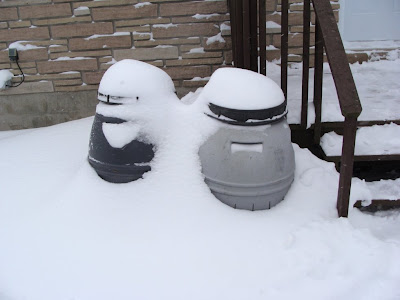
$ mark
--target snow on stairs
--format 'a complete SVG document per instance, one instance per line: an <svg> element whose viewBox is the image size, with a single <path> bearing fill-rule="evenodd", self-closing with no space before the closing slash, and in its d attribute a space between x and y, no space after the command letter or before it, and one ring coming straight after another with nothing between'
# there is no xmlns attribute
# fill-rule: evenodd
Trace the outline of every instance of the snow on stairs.
<svg viewBox="0 0 400 300"><path fill-rule="evenodd" d="M400 123L399 121L381 125L369 125L374 122L359 122L356 139L354 161L355 166L354 171L354 175L361 178L366 179L368 188L372 195L373 200L370 202L360 200L356 202L354 206L361 209L372 210L390 209L391 208L400 207ZM323 159L333 162L339 167L341 158L341 150L343 137L335 131L330 131L322 136L320 145L323 151ZM380 178L385 178L390 180L383 180ZM385 123L384 121L379 123Z"/></svg>
<svg viewBox="0 0 400 300"><path fill-rule="evenodd" d="M370 182L366 182L367 188L371 194L373 200L369 201L364 201L360 200L355 203L354 206L362 210L372 211L389 209L396 208L400 207L400 178L393 180L383 180Z"/></svg>

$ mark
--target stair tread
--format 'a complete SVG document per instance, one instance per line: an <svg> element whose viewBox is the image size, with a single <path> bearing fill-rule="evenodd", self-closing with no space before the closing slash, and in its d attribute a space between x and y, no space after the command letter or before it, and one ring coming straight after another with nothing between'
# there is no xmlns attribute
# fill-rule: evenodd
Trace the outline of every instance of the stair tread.
<svg viewBox="0 0 400 300"><path fill-rule="evenodd" d="M373 200L374 199L384 199L388 200L395 201L400 199L400 178L393 180L382 180L369 182L365 182L366 187L371 194Z"/></svg>
<svg viewBox="0 0 400 300"><path fill-rule="evenodd" d="M379 159L385 159L385 157L390 157L395 160L400 159L400 125L393 123L382 125L375 125L368 127L358 127L355 148L355 157L359 160L371 160L368 158ZM327 158L337 157L341 157L343 137L332 131L323 135L321 139L321 146Z"/></svg>
<svg viewBox="0 0 400 300"><path fill-rule="evenodd" d="M383 180L368 182L364 182L364 187L369 193L372 199L373 200L366 201L360 200L356 202L354 206L359 208L366 207L370 207L370 208L379 206L384 207L395 207L400 206L400 178L393 180Z"/></svg>

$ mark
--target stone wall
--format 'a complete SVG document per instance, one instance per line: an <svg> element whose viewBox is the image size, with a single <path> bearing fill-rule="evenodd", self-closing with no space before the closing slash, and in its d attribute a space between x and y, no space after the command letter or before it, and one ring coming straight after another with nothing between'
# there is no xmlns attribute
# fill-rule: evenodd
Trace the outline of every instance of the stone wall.
<svg viewBox="0 0 400 300"><path fill-rule="evenodd" d="M0 69L10 69L15 75L12 82L18 83L21 79L17 65L9 61L8 48L18 48L20 65L25 75L25 82L19 87L0 90L0 130L45 126L93 114L96 101L96 90L104 72L115 62L127 58L142 60L165 70L173 78L179 97L205 84L211 75L218 67L232 65L232 55L228 8L226 0L197 1L189 0L113 0L91 1L57 0L3 0L0 4ZM267 0L267 60L280 59L280 0ZM302 29L302 4L300 0L290 0L290 12L289 61L294 62L301 61ZM43 108L55 106L45 104L51 101L68 104L64 112L60 106L60 112ZM75 94L85 105L65 102L66 96ZM20 107L24 101L37 104ZM333 7L338 10L337 0L333 0ZM42 108L29 110L37 105Z"/></svg>

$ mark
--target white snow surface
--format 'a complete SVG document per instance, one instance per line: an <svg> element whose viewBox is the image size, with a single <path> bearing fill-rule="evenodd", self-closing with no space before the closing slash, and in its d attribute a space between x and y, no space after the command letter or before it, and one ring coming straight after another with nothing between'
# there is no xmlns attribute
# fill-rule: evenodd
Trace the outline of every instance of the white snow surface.
<svg viewBox="0 0 400 300"><path fill-rule="evenodd" d="M376 125L369 127L362 127L358 129L356 134L355 153L357 155L361 155L400 154L400 125L393 123L382 125ZM341 156L343 137L333 132L325 133L321 138L321 146L326 154L329 156Z"/></svg>
<svg viewBox="0 0 400 300"><path fill-rule="evenodd" d="M205 47L200 47L198 48L194 48L190 49L189 53L205 53L204 48Z"/></svg>
<svg viewBox="0 0 400 300"><path fill-rule="evenodd" d="M140 129L139 125L132 122L125 122L120 124L106 123L102 123L102 130L108 142L112 147L117 148L121 148L128 144L132 141L138 138L138 136Z"/></svg>
<svg viewBox="0 0 400 300"><path fill-rule="evenodd" d="M155 156L151 163L152 170L139 180L124 184L113 184L101 180L87 162L89 138L93 117L44 128L0 133L0 299L10 300L167 299L336 299L395 300L400 298L398 284L400 277L400 210L367 215L351 207L356 200L372 200L373 194L367 183L357 179L353 179L349 219L337 218L336 203L339 176L333 164L318 159L307 150L294 145L296 164L295 179L285 199L270 210L252 212L234 209L222 203L213 196L205 183L198 154L199 146L218 128L219 122L204 115L203 93L218 94L218 90L206 87L190 95L180 102L170 89L151 100L149 92L168 85L164 75L157 75L151 80L144 78L153 74L140 64L133 63L145 72L140 82L132 79L138 75L125 73L128 63L116 64L110 69L108 86L117 85L116 91L134 91L143 93L143 98L120 105L99 104L96 112L126 120L128 130L132 123L139 124L141 134L155 145ZM127 132L108 127L109 134L117 146L127 141ZM121 75L130 82L121 84Z"/></svg>
<svg viewBox="0 0 400 300"><path fill-rule="evenodd" d="M231 26L228 24L224 23L220 25L220 30L222 31L227 30L231 30Z"/></svg>
<svg viewBox="0 0 400 300"><path fill-rule="evenodd" d="M209 82L206 85L199 96L199 100L207 104L212 103L216 105L233 109L242 109L249 110L264 109L274 107L284 102L284 96L282 91L278 85L272 80L265 76L252 71L236 68L227 68L217 69L212 75Z"/></svg>
<svg viewBox="0 0 400 300"><path fill-rule="evenodd" d="M346 51L349 50L363 50L363 51L367 49L369 50L390 49L399 49L400 47L400 41L390 40L385 40L387 41L380 40L382 41L354 41L350 42L346 41L343 41Z"/></svg>
<svg viewBox="0 0 400 300"><path fill-rule="evenodd" d="M207 39L206 44L209 45L215 42L224 43L225 43L225 40L222 36L221 32L219 33L218 34Z"/></svg>
<svg viewBox="0 0 400 300"><path fill-rule="evenodd" d="M75 7L74 11L77 10L75 11L86 10L90 9L86 6L81 6L76 8Z"/></svg>
<svg viewBox="0 0 400 300"><path fill-rule="evenodd" d="M151 3L149 2L144 2L136 4L133 6L137 9L148 5L151 5Z"/></svg>
<svg viewBox="0 0 400 300"><path fill-rule="evenodd" d="M267 21L266 24L266 28L281 28L281 24L280 26L278 23L271 21Z"/></svg>
<svg viewBox="0 0 400 300"><path fill-rule="evenodd" d="M40 47L35 45L29 44L22 44L25 43L29 43L29 41L16 41L18 42L14 42L9 45L8 49L14 48L18 50L18 51L22 51L34 49L44 48L45 47Z"/></svg>
<svg viewBox="0 0 400 300"><path fill-rule="evenodd" d="M364 214L350 207L349 219L337 218L336 203L338 176L333 164L319 160L308 151L294 145L296 162L295 179L285 199L270 210L252 212L234 209L222 203L213 196L203 180L198 153L199 146L217 129L218 122L204 115L199 99L190 105L165 99L169 106L155 106L145 114L146 108L140 101L130 105L111 106L100 103L97 111L136 122L140 117L153 121L144 124L150 139L156 141L156 155L151 163L152 171L145 174L144 178L127 184L113 184L101 180L87 162L89 138L93 117L16 134L0 135L0 218L0 299L24 300L155 299L368 299L392 300L399 299L400 261L400 211L375 214ZM352 187L351 203L359 199L371 200L365 182L354 179Z"/></svg>
<svg viewBox="0 0 400 300"><path fill-rule="evenodd" d="M370 182L366 182L367 187L371 193L372 199L380 199L395 200L399 200L400 198L400 178L399 178L395 180L382 180Z"/></svg>
<svg viewBox="0 0 400 300"><path fill-rule="evenodd" d="M400 50L394 50L388 53L388 60L382 60L351 64L350 65L359 96L363 109L359 119L363 121L376 120L396 120L400 119L400 107L399 103L400 97L400 62ZM293 67L288 69L288 122L291 124L300 124L300 115L302 88L302 64L294 64ZM323 90L322 113L322 121L329 122L343 121L344 119L341 113L336 90L330 70L329 65L325 62L324 67ZM308 125L314 123L315 116L313 102L313 87L314 69L310 69L310 79L308 103L309 103L308 118ZM280 85L280 67L275 63L267 63L267 76Z"/></svg>
<svg viewBox="0 0 400 300"><path fill-rule="evenodd" d="M112 34L95 34L90 36L86 38L83 39L88 40L89 40L97 38L106 37L115 36L119 36L130 35L130 32L116 32Z"/></svg>
<svg viewBox="0 0 400 300"><path fill-rule="evenodd" d="M371 194L373 199L399 200L400 198L400 177L399 179L393 180L383 180L372 182L366 182L366 184Z"/></svg>
<svg viewBox="0 0 400 300"><path fill-rule="evenodd" d="M13 73L11 71L7 70L0 70L0 89L4 89L6 87L6 83L13 78Z"/></svg>
<svg viewBox="0 0 400 300"><path fill-rule="evenodd" d="M59 61L74 60L80 60L93 59L89 57L74 57L62 56L64 57L59 57L53 60L48 60L51 61Z"/></svg>
<svg viewBox="0 0 400 300"><path fill-rule="evenodd" d="M199 19L208 19L212 17L217 17L221 15L217 13L213 13L211 14L196 14L192 16L192 18Z"/></svg>

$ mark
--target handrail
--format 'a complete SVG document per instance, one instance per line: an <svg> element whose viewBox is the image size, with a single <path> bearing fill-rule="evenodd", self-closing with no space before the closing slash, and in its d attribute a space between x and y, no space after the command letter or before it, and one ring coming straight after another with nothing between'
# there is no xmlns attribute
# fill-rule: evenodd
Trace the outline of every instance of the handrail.
<svg viewBox="0 0 400 300"><path fill-rule="evenodd" d="M342 115L345 117L344 128L344 133L340 174L337 204L338 216L347 218L354 159L354 149L357 126L357 119L362 109L354 81L340 35L335 17L329 0L304 0L303 49L303 69L301 117L301 128L306 129L307 125L308 94L310 58L310 27L311 17L310 4L313 4L316 17L314 77L314 95L313 99L315 110L314 135L314 144L319 146L322 130L322 91L324 50L325 49L336 88ZM266 42L265 13L265 0L258 0L259 7L257 12L257 0L228 0L231 18L233 53L235 66L257 71L258 69L255 58L260 57L260 73L265 74L265 63L266 57L265 46ZM289 0L281 0L281 87L287 99L288 62L289 10ZM258 53L257 40L260 50ZM257 29L257 17L259 26Z"/></svg>
<svg viewBox="0 0 400 300"><path fill-rule="evenodd" d="M354 161L354 150L357 126L357 119L360 114L362 109L356 87L342 41L334 14L329 0L311 0L313 5L316 17L315 62L314 99L316 111L316 120L314 126L314 138L316 143L319 144L321 133L322 85L323 49L325 49L338 96L341 113L345 118L339 184L337 200L337 209L339 217L347 217ZM305 1L304 14L304 19L308 18L310 6L305 4L309 1ZM303 50L307 47L305 42Z"/></svg>
<svg viewBox="0 0 400 300"><path fill-rule="evenodd" d="M349 202L354 160L354 150L357 126L357 119L360 114L362 109L356 87L340 35L332 7L329 0L304 0L303 23L303 63L302 94L301 117L301 128L306 129L307 123L309 72L310 26L311 19L310 2L312 2L316 16L315 35L314 88L314 93L313 98L315 111L314 134L314 144L319 146L322 130L322 96L324 48L328 59L336 89L342 114L345 118L344 125L344 130L337 203L337 209L339 217L347 217ZM289 0L282 0L281 6L282 10L282 28L281 57L282 77L287 77L287 66L288 46L286 42L288 31L287 17ZM287 78L282 78L282 89L287 86L286 82Z"/></svg>
<svg viewBox="0 0 400 300"><path fill-rule="evenodd" d="M326 52L338 95L341 111L343 116L346 117L350 116L357 117L360 115L362 108L346 54L344 48L335 17L329 0L312 0L315 13L319 23L323 38Z"/></svg>

